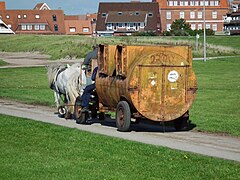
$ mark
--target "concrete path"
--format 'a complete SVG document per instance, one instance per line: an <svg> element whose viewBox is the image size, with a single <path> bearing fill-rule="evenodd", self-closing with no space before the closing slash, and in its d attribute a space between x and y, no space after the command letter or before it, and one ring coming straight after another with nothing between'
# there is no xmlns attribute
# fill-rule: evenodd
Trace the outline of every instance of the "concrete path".
<svg viewBox="0 0 240 180"><path fill-rule="evenodd" d="M63 126L70 128L74 128L85 131L129 140L149 144L160 146L164 146L169 148L191 152L200 154L208 156L216 157L240 162L240 138L236 138L230 137L207 134L196 132L173 132L173 129L168 129L168 132L163 132L163 127L159 125L142 124L134 125L132 131L124 133L122 132L118 132L115 126L115 121L111 119L104 121L93 120L91 125L81 125L77 124L72 120L67 120L59 118L55 113L54 115L54 110L47 107L38 106L34 106L13 102L0 99L0 114L4 114L14 116L26 118L34 120L53 124Z"/></svg>

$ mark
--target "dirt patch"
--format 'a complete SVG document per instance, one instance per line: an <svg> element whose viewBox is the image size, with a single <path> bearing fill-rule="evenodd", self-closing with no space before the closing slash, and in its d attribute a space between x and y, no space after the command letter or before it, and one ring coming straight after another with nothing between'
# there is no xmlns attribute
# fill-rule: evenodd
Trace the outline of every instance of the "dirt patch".
<svg viewBox="0 0 240 180"><path fill-rule="evenodd" d="M50 60L50 56L48 55L42 54L35 52L0 52L0 59L1 59L9 64L6 66L1 67L1 68L20 67L27 67L44 66L49 64L58 63L67 63L71 64L77 62L81 62L84 60L82 59L66 59L54 60Z"/></svg>

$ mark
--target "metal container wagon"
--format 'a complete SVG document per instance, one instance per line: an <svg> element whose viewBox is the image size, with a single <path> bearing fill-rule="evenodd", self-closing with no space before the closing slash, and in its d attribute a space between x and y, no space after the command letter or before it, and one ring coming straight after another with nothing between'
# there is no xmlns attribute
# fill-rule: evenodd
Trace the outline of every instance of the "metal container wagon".
<svg viewBox="0 0 240 180"><path fill-rule="evenodd" d="M130 127L132 118L137 120L146 119L158 122L164 122L173 121L175 126L176 130L185 130L188 128L189 110L195 98L197 89L196 77L192 68L192 54L190 46L171 46L149 45L142 46L118 45L99 45L98 52L98 57L97 61L98 65L98 75L96 79L96 91L98 96L99 106L99 112L103 111L107 109L116 111L116 125L119 131L128 131Z"/></svg>

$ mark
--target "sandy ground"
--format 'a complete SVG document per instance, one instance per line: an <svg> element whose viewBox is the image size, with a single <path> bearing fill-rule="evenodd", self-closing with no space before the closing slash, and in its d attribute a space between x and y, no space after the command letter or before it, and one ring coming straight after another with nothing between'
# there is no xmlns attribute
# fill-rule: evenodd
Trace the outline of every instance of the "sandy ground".
<svg viewBox="0 0 240 180"><path fill-rule="evenodd" d="M76 124L74 120L67 120L59 118L55 113L55 109L43 106L29 105L24 104L13 101L11 101L0 99L0 114L3 114L26 118L34 120L58 125L63 126L105 135L139 142L154 145L168 147L174 149L196 153L208 156L216 157L240 162L240 138L238 138L202 133L192 131L184 132L174 132L174 128L165 128L158 124L151 124L141 123L132 126L132 131L123 133L117 131L115 124L115 120L109 118L104 121L95 120L91 120L89 125L82 125ZM0 58L11 64L6 67L23 67L45 65L54 62L49 60L48 56L35 53L4 53L0 52ZM78 62L83 60L62 60L58 62Z"/></svg>
<svg viewBox="0 0 240 180"><path fill-rule="evenodd" d="M82 59L66 59L54 60L50 60L50 56L37 53L24 52L22 53L1 52L0 53L0 59L4 60L5 62L9 63L9 65L2 67L0 67L0 68L4 68L23 67L30 67L39 66L43 66L56 63L69 63L69 64L77 62L81 62L84 60Z"/></svg>

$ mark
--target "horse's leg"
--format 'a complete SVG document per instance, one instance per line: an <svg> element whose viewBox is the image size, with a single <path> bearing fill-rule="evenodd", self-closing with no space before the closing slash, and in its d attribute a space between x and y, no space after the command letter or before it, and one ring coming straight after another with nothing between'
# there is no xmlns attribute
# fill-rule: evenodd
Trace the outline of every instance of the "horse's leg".
<svg viewBox="0 0 240 180"><path fill-rule="evenodd" d="M55 103L58 109L60 105L60 98L61 100L60 95L60 94L54 91Z"/></svg>
<svg viewBox="0 0 240 180"><path fill-rule="evenodd" d="M65 99L66 109L67 111L66 112L65 119L70 119L71 118L71 114L73 114L72 105L69 97L68 92L66 92Z"/></svg>

